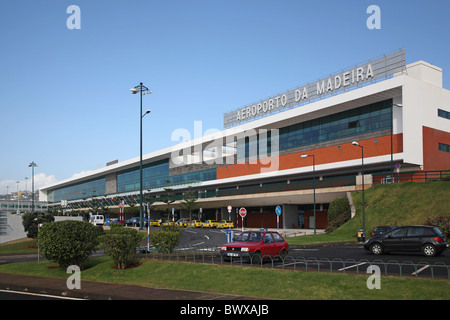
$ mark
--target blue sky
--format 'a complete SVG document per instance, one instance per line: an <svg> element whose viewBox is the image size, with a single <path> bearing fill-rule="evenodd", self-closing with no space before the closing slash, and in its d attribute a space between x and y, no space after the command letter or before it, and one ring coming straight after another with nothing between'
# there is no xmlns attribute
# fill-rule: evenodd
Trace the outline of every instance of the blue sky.
<svg viewBox="0 0 450 320"><path fill-rule="evenodd" d="M298 0L180 0L164 1L142 0L46 0L1 0L0 5L0 99L1 121L0 193L16 191L18 180L21 191L25 189L25 177L31 178L30 161L36 161L36 187L68 178L79 173L100 168L113 159L126 160L139 156L139 97L130 93L130 88L142 82L154 92L143 97L143 108L153 110L144 119L144 154L176 144L170 139L174 130L184 128L193 133L195 121L202 121L203 130L222 129L224 113L389 52L402 48L406 50L407 63L424 60L443 68L445 89L450 87L449 1L377 0L308 1ZM371 4L381 8L381 30L369 30L365 23L370 16L366 11ZM66 23L71 14L66 12L69 5L78 5L81 11L81 29L68 29Z"/></svg>

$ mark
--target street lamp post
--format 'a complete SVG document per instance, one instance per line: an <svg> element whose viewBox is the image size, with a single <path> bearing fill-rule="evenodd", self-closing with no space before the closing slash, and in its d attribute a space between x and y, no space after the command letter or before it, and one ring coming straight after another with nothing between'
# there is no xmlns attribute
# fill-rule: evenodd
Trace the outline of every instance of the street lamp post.
<svg viewBox="0 0 450 320"><path fill-rule="evenodd" d="M34 168L37 167L37 164L33 161L27 166L32 168L32 205L31 212L34 212Z"/></svg>
<svg viewBox="0 0 450 320"><path fill-rule="evenodd" d="M152 92L141 82L139 85L134 87L130 89L131 93L134 94L140 93L140 170L140 224L140 230L143 230L143 222L144 218L143 207L143 185L142 164L142 119L146 114L150 113L150 110L147 110L143 115L142 112L142 96L144 91L146 91L148 95Z"/></svg>
<svg viewBox="0 0 450 320"><path fill-rule="evenodd" d="M315 180L315 156L313 155L307 155L304 153L300 156L303 158L312 157L313 159L313 191L314 197L313 195L314 207L313 211L314 213L314 234L316 234L316 199Z"/></svg>
<svg viewBox="0 0 450 320"><path fill-rule="evenodd" d="M361 148L362 156L361 155L362 163L361 167L362 185L362 200L363 218L363 236L365 240L365 204L364 195L365 191L364 184L364 149L362 145L355 141L353 141L352 144Z"/></svg>

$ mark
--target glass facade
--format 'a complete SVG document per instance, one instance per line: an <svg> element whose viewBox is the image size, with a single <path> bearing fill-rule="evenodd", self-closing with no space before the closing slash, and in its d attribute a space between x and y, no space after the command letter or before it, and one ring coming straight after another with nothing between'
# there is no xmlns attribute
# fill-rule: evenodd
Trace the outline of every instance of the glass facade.
<svg viewBox="0 0 450 320"><path fill-rule="evenodd" d="M288 126L279 129L279 150L282 151L304 146L322 143L343 138L355 136L367 133L379 131L391 128L392 118L392 99L345 111L308 121L303 122ZM247 137L245 139L245 148L242 138L238 143L237 149L238 159L242 159L245 151L245 157L249 157L249 150L252 150L252 143L256 143L259 155L259 138L252 140ZM271 140L269 131L267 142L268 155L270 153L270 148Z"/></svg>
<svg viewBox="0 0 450 320"><path fill-rule="evenodd" d="M59 202L62 200L75 200L80 199L89 198L93 196L103 196L105 193L105 178L98 179L57 189L49 192L48 197L48 202L52 203Z"/></svg>
<svg viewBox="0 0 450 320"><path fill-rule="evenodd" d="M164 160L143 166L143 190L150 189L172 184L179 184L199 181L216 180L216 170L215 168L171 176L169 176L169 160ZM124 172L119 172L117 175L117 193L135 191L139 190L140 181L139 172L139 168L135 168Z"/></svg>

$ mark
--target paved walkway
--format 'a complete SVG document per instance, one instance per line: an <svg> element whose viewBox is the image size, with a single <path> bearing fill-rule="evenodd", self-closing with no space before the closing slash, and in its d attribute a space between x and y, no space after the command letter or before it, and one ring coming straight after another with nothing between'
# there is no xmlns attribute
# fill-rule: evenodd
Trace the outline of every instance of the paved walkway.
<svg viewBox="0 0 450 320"><path fill-rule="evenodd" d="M181 290L159 289L138 286L106 283L87 281L81 281L81 289L68 289L66 283L67 279L61 278L49 278L0 273L0 289L36 293L86 299L95 300L194 300L239 300L243 299L248 300L263 300L260 298L256 298L222 294L218 294Z"/></svg>

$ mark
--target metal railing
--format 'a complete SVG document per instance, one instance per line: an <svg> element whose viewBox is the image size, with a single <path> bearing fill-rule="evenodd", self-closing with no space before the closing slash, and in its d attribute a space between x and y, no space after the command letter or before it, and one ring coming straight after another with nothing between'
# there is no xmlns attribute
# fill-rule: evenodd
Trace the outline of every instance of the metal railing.
<svg viewBox="0 0 450 320"><path fill-rule="evenodd" d="M450 171L416 171L412 172L408 172L389 174L373 175L373 183L376 184L403 183L404 182L419 182L442 181L450 181Z"/></svg>
<svg viewBox="0 0 450 320"><path fill-rule="evenodd" d="M334 259L286 255L284 258L280 256L272 257L265 255L253 255L249 253L242 253L237 257L228 257L225 259L220 254L219 248L203 247L198 246L194 248L179 248L171 253L159 253L150 248L150 252L143 253L141 257L152 259L186 262L190 262L233 265L278 269L323 272L328 272L366 274L369 266L378 266L384 275L389 275L419 277L444 278L450 279L450 266L442 262L430 263L426 261L421 261L417 263L410 261L401 261L393 260L385 261L378 259L370 261L366 259L359 260L335 258Z"/></svg>

